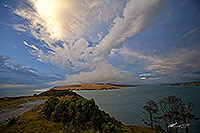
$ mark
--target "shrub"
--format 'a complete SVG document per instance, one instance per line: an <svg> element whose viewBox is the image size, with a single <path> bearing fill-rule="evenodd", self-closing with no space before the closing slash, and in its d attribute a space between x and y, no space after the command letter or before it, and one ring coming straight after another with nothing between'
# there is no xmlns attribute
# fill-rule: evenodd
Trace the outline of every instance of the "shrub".
<svg viewBox="0 0 200 133"><path fill-rule="evenodd" d="M59 102L59 99L55 98L57 97L53 97L49 99L47 99L49 100L45 102L44 106L43 106L41 111L44 117L46 118L50 118L51 117L51 113L54 111L55 107Z"/></svg>
<svg viewBox="0 0 200 133"><path fill-rule="evenodd" d="M95 105L95 101L93 99L89 100L85 99L85 98L73 96L74 97L71 97L66 100L60 100L60 101L56 98L54 97L49 99L44 105L41 111L53 121L56 122L63 122L66 126L66 130L70 132L72 130L77 132L80 131L87 131L91 130L100 131L117 132L121 131L121 124L116 124L116 119L112 118L107 114L99 109L97 105Z"/></svg>
<svg viewBox="0 0 200 133"><path fill-rule="evenodd" d="M18 119L19 118L14 116L10 118L9 117L7 124L8 127L12 126L12 125L17 123Z"/></svg>
<svg viewBox="0 0 200 133"><path fill-rule="evenodd" d="M51 119L56 122L60 122L67 123L68 122L70 118L68 114L68 109L67 108L68 104L67 106L68 103L64 101L60 101L56 106L54 111L53 111L51 115Z"/></svg>

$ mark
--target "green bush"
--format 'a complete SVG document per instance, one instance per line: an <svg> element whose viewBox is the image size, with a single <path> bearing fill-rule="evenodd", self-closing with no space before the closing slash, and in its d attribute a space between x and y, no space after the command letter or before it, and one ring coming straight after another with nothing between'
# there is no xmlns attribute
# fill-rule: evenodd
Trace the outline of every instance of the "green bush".
<svg viewBox="0 0 200 133"><path fill-rule="evenodd" d="M121 128L114 124L114 121L113 123L111 122L106 123L108 124L103 124L103 128L102 131L108 133L114 132L115 133L121 133L122 132Z"/></svg>
<svg viewBox="0 0 200 133"><path fill-rule="evenodd" d="M51 113L55 110L55 106L59 103L59 99L55 97L51 97L53 98L47 99L49 100L45 102L44 106L43 106L41 111L42 111L43 116L46 118L51 118Z"/></svg>
<svg viewBox="0 0 200 133"><path fill-rule="evenodd" d="M64 101L60 101L56 106L54 111L53 111L51 115L51 119L56 122L61 122L66 123L71 120L70 115L68 113L69 111L67 107L68 107L68 102Z"/></svg>
<svg viewBox="0 0 200 133"><path fill-rule="evenodd" d="M52 121L57 122L63 122L66 126L67 124L67 131L69 131L69 132L73 130L78 132L79 131L90 131L88 130L115 132L121 132L121 124L116 124L116 119L112 118L107 114L99 109L97 105L95 105L95 101L93 99L89 100L86 99L81 97L73 97L69 99L65 100L60 100L60 101L56 98L55 97L48 100L43 107L43 113L49 117ZM51 109L49 106L51 106L52 105Z"/></svg>

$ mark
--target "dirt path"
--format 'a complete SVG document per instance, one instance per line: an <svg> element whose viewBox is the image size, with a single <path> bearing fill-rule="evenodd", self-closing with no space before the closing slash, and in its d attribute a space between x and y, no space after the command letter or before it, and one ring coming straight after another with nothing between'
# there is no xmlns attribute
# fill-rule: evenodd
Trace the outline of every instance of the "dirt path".
<svg viewBox="0 0 200 133"><path fill-rule="evenodd" d="M41 100L36 100L30 101L19 105L21 105L24 107L20 108L14 108L4 109L0 110L0 123L6 122L5 121L14 116L18 116L25 112L26 112L31 109L45 102L47 100L45 99L39 99Z"/></svg>

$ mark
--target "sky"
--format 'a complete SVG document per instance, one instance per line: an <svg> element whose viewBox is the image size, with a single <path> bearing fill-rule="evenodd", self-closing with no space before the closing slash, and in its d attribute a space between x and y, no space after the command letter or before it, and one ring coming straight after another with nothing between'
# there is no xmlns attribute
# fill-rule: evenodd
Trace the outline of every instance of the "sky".
<svg viewBox="0 0 200 133"><path fill-rule="evenodd" d="M16 87L23 88L53 86L62 86L71 84L88 83L104 83L127 84L160 84L196 81L200 80L200 0L100 0L22 0L18 1L14 0L0 0L0 88L9 88Z"/></svg>

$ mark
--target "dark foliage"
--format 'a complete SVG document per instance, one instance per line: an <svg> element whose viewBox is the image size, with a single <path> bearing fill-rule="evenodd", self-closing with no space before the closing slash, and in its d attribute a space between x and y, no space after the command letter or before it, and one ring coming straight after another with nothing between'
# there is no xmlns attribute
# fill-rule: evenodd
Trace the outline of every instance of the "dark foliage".
<svg viewBox="0 0 200 133"><path fill-rule="evenodd" d="M156 133L165 133L165 132L160 125L156 125L155 128L154 128Z"/></svg>
<svg viewBox="0 0 200 133"><path fill-rule="evenodd" d="M180 122L180 117L178 113L178 110L182 104L182 100L181 98L177 98L174 96L170 96L166 98L164 98L162 99L159 104L160 104L160 109L161 115L157 118L163 120L164 123L167 130L167 132L173 132L175 130L179 130L177 129L170 128L168 127L171 123L172 124L176 122Z"/></svg>
<svg viewBox="0 0 200 133"><path fill-rule="evenodd" d="M70 95L77 96L81 96L76 93L72 91L68 90L49 90L47 91L46 91L36 96L53 96L58 97Z"/></svg>
<svg viewBox="0 0 200 133"><path fill-rule="evenodd" d="M156 104L153 100L149 100L148 102L147 100L145 107L144 105L143 109L148 112L149 116L149 123L147 122L143 122L146 124L150 125L153 130L154 128L153 123L154 121L153 120L154 114L155 116L158 112L158 108L157 103Z"/></svg>
<svg viewBox="0 0 200 133"><path fill-rule="evenodd" d="M7 127L13 126L12 125L17 123L18 119L19 118L14 116L10 118L9 118L7 122Z"/></svg>
<svg viewBox="0 0 200 133"><path fill-rule="evenodd" d="M194 107L194 103L189 102L188 104L181 104L178 110L178 114L179 114L181 120L183 121L184 125L190 124L188 123L192 120L198 120L199 118L192 114L191 113ZM189 127L187 126L185 127L186 133L190 132L189 131Z"/></svg>
<svg viewBox="0 0 200 133"><path fill-rule="evenodd" d="M44 106L43 106L41 111L42 111L43 116L47 118L50 118L52 112L54 111L55 107L59 102L59 101L56 97L52 97L47 101L45 102Z"/></svg>
<svg viewBox="0 0 200 133"><path fill-rule="evenodd" d="M99 110L98 106L94 104L96 103L93 99L89 100L86 99L78 96L72 96L74 97L66 98L66 100L60 100L59 102L57 98L50 98L44 105L42 109L42 113L45 114L46 118L47 118L55 122L63 122L66 126L66 131L85 131L92 130L96 131L113 132L122 132L121 128L122 124L111 117L103 111Z"/></svg>
<svg viewBox="0 0 200 133"><path fill-rule="evenodd" d="M166 98L164 98L159 102L159 106L157 106L157 104L151 100L146 103L146 106L142 107L149 113L150 117L150 122L157 121L161 124L163 124L162 126L166 128L166 132L169 133L177 132L175 133L177 133L179 128L185 128L186 133L190 132L189 131L189 127L191 120L198 120L198 119L194 114L193 116L192 112L194 108L194 103L190 103L190 102L187 104L183 103L181 98L178 98L174 96L170 96ZM157 127L156 131L157 130L160 130L158 131L165 132ZM152 114L154 114L155 112L156 116L151 118ZM151 126L153 125L149 123L145 123L151 125ZM161 125L160 128L161 129ZM158 112L160 113L157 113Z"/></svg>

